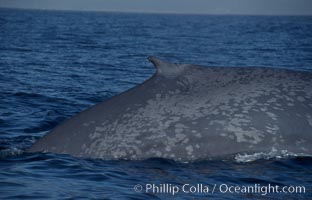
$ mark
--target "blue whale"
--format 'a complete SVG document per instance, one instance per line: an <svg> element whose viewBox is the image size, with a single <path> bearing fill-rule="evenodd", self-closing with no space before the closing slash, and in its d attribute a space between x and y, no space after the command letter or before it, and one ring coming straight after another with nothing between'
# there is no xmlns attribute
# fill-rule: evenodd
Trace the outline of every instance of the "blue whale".
<svg viewBox="0 0 312 200"><path fill-rule="evenodd" d="M177 64L166 62L154 57L148 57L149 61L156 67L156 73L149 79L143 83L104 102L97 104L66 121L55 128L35 143L27 152L49 152L65 154L70 154L77 157L86 157L106 159L142 159L157 157L179 160L197 160L246 152L268 152L273 149L278 152L286 151L302 155L312 154L312 72L260 67L206 67L188 64Z"/></svg>

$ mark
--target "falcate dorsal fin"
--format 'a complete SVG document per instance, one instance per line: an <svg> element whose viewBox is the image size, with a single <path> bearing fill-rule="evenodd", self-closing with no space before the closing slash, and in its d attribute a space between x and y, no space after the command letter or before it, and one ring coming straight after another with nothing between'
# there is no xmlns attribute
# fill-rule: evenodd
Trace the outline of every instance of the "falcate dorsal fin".
<svg viewBox="0 0 312 200"><path fill-rule="evenodd" d="M147 58L155 67L157 71L157 75L160 75L168 78L172 78L177 76L181 73L186 69L188 65L186 64L179 64L171 63L167 62L155 57L151 56Z"/></svg>

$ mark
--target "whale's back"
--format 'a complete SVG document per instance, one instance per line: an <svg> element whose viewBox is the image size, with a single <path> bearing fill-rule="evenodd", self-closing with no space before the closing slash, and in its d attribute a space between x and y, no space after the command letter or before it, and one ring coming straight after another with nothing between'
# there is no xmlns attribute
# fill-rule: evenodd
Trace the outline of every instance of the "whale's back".
<svg viewBox="0 0 312 200"><path fill-rule="evenodd" d="M153 57L149 60L155 64L157 71L154 76L142 84L114 97L107 101L98 104L68 120L54 129L35 144L29 151L45 151L69 154L77 156L110 159L122 158L127 159L142 159L152 157L161 157L179 160L191 160L202 159L212 156L219 156L242 152L266 151L272 149L292 151L298 153L311 153L312 131L312 74L308 72L303 72L281 69L254 67L205 67L193 65L181 65L168 63Z"/></svg>

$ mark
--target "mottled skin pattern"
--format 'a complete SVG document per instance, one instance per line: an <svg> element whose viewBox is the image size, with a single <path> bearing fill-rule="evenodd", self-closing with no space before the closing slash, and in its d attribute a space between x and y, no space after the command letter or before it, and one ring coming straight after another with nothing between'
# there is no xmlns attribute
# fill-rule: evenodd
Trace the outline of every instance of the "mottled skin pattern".
<svg viewBox="0 0 312 200"><path fill-rule="evenodd" d="M54 129L31 147L28 152L43 151L68 154L80 157L88 157L108 159L143 159L153 157L159 157L177 160L195 160L218 156L223 156L243 152L265 152L274 149L279 151L286 150L294 153L311 154L312 150L312 73L270 68L204 67L193 65L182 65L167 63L151 56L149 60L156 66L157 72L154 76L142 84L95 106L75 116Z"/></svg>

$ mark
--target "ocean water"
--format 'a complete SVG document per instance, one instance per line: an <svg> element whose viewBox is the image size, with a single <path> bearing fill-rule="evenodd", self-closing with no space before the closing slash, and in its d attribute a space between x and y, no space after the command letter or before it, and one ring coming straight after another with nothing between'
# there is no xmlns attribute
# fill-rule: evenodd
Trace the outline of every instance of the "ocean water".
<svg viewBox="0 0 312 200"><path fill-rule="evenodd" d="M232 159L214 159L188 163L183 163L156 158L140 161L84 159L48 153L25 154L24 150L58 124L90 106L107 99L140 83L149 78L156 70L146 61L147 56L154 55L173 62L199 64L209 66L267 66L312 71L312 16L227 16L136 14L92 12L46 11L0 9L0 199L236 199L312 199L312 158L291 155L286 152L283 156L275 155L273 150L270 154L237 155ZM246 186L255 187L254 191L243 191ZM273 190L272 186L287 189L283 191ZM236 192L234 187L240 187Z"/></svg>

